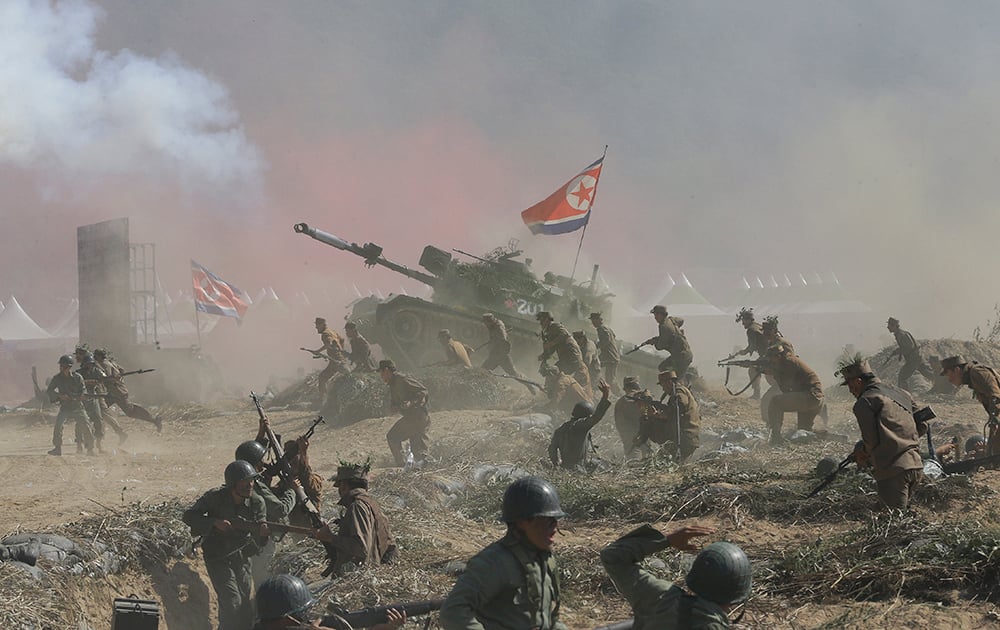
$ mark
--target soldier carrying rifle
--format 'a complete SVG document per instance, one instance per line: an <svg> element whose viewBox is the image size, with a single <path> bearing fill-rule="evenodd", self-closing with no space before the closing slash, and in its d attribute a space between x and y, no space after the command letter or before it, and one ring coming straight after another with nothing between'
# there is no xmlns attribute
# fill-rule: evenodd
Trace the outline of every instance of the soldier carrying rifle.
<svg viewBox="0 0 1000 630"><path fill-rule="evenodd" d="M61 450L64 423L70 418L75 420L77 452L81 453L85 445L88 455L94 455L94 439L83 403L86 388L83 376L71 370L74 362L72 355L63 355L58 360L59 372L51 378L46 392L51 402L59 401L60 407L53 430L53 449L48 451L48 455L59 456L63 455Z"/></svg>

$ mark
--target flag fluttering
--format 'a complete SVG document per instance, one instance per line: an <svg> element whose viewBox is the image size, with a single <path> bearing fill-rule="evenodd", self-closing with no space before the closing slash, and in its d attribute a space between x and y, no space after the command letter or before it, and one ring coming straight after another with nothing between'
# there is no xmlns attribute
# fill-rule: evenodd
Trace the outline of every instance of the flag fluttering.
<svg viewBox="0 0 1000 630"><path fill-rule="evenodd" d="M596 193L597 186L603 163L603 156L587 167L546 199L525 210L521 214L523 220L533 234L545 234L550 235L567 233L579 229L587 224Z"/></svg>
<svg viewBox="0 0 1000 630"><path fill-rule="evenodd" d="M194 302L197 311L222 316L235 318L239 321L249 308L250 299L246 293L233 285L223 280L207 269L191 259Z"/></svg>

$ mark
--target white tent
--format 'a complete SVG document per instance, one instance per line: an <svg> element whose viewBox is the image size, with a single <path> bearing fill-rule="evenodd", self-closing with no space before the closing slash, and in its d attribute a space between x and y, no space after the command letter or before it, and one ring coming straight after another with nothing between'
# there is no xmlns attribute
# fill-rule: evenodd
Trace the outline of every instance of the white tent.
<svg viewBox="0 0 1000 630"><path fill-rule="evenodd" d="M681 281L675 284L657 303L666 306L670 314L683 317L714 316L726 315L726 313L712 304L695 289L685 274L681 272ZM672 277L668 276L669 280L673 281Z"/></svg>
<svg viewBox="0 0 1000 630"><path fill-rule="evenodd" d="M17 301L15 297L11 295L4 310L0 315L0 339L7 341L47 339L53 337L30 318Z"/></svg>

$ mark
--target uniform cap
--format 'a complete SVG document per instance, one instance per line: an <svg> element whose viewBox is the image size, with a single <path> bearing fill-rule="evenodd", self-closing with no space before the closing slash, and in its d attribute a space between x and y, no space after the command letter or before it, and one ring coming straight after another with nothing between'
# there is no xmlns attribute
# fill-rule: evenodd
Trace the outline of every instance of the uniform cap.
<svg viewBox="0 0 1000 630"><path fill-rule="evenodd" d="M899 320L893 317L889 317L887 321L887 324L893 325L897 325L900 323Z"/></svg>
<svg viewBox="0 0 1000 630"><path fill-rule="evenodd" d="M967 364L967 360L961 355L957 355L940 360L942 370L940 374L941 376L945 375L946 371L952 368Z"/></svg>
<svg viewBox="0 0 1000 630"><path fill-rule="evenodd" d="M438 337L445 338L450 338L451 336L450 330L446 329L441 329L438 333Z"/></svg>
<svg viewBox="0 0 1000 630"><path fill-rule="evenodd" d="M627 391L636 391L641 389L637 376L626 376L623 381L623 389Z"/></svg>
<svg viewBox="0 0 1000 630"><path fill-rule="evenodd" d="M662 305L655 305L650 311L651 314L655 314L659 313L665 315L667 314L667 310L666 306Z"/></svg>
<svg viewBox="0 0 1000 630"><path fill-rule="evenodd" d="M264 622L282 619L288 615L299 621L306 621L302 617L316 604L316 600L302 579L288 574L281 574L269 577L260 584L256 596L256 605L258 612L258 620Z"/></svg>
<svg viewBox="0 0 1000 630"><path fill-rule="evenodd" d="M670 369L666 370L658 372L658 380L669 379L673 380L678 378L677 371Z"/></svg>
<svg viewBox="0 0 1000 630"><path fill-rule="evenodd" d="M325 319L320 317L316 317L314 321L314 323L319 324L325 324L327 323Z"/></svg>
<svg viewBox="0 0 1000 630"><path fill-rule="evenodd" d="M589 314L589 319L593 320L596 319L602 319L602 313L598 312L593 312Z"/></svg>
<svg viewBox="0 0 1000 630"><path fill-rule="evenodd" d="M549 482L541 477L529 476L517 480L510 484L504 494L502 504L502 517L505 523L513 523L520 520L541 517L563 518L567 515L562 511L558 494L556 488Z"/></svg>
<svg viewBox="0 0 1000 630"><path fill-rule="evenodd" d="M70 366L74 364L74 360L73 356L69 355L62 355L58 361L59 365L70 365Z"/></svg>
<svg viewBox="0 0 1000 630"><path fill-rule="evenodd" d="M553 320L551 313L547 311L539 311L535 316L536 320L540 320L545 319Z"/></svg>
<svg viewBox="0 0 1000 630"><path fill-rule="evenodd" d="M742 307L736 317L737 322L741 321L746 318L753 320L754 316L753 307Z"/></svg>
<svg viewBox="0 0 1000 630"><path fill-rule="evenodd" d="M741 548L729 542L716 542L704 548L695 559L685 580L689 589L699 596L721 605L729 605L745 601L750 595L752 580L750 562Z"/></svg>
<svg viewBox="0 0 1000 630"><path fill-rule="evenodd" d="M762 325L763 329L777 330L779 322L779 318L775 315L771 315L764 318Z"/></svg>
<svg viewBox="0 0 1000 630"><path fill-rule="evenodd" d="M842 367L837 373L845 379L840 386L846 386L849 380L856 378L865 378L874 374L867 360L860 360L851 363Z"/></svg>
<svg viewBox="0 0 1000 630"><path fill-rule="evenodd" d="M389 359L385 359L379 361L378 367L378 371L386 369L395 370L396 367L393 361Z"/></svg>

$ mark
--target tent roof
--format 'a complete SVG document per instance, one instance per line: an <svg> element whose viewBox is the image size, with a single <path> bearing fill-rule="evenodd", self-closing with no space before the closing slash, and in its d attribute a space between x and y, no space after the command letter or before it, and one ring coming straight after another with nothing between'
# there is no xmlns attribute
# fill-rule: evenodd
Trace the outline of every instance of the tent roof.
<svg viewBox="0 0 1000 630"><path fill-rule="evenodd" d="M0 315L0 339L7 341L20 340L47 339L53 337L30 318L17 301L15 297L11 295L4 310Z"/></svg>

